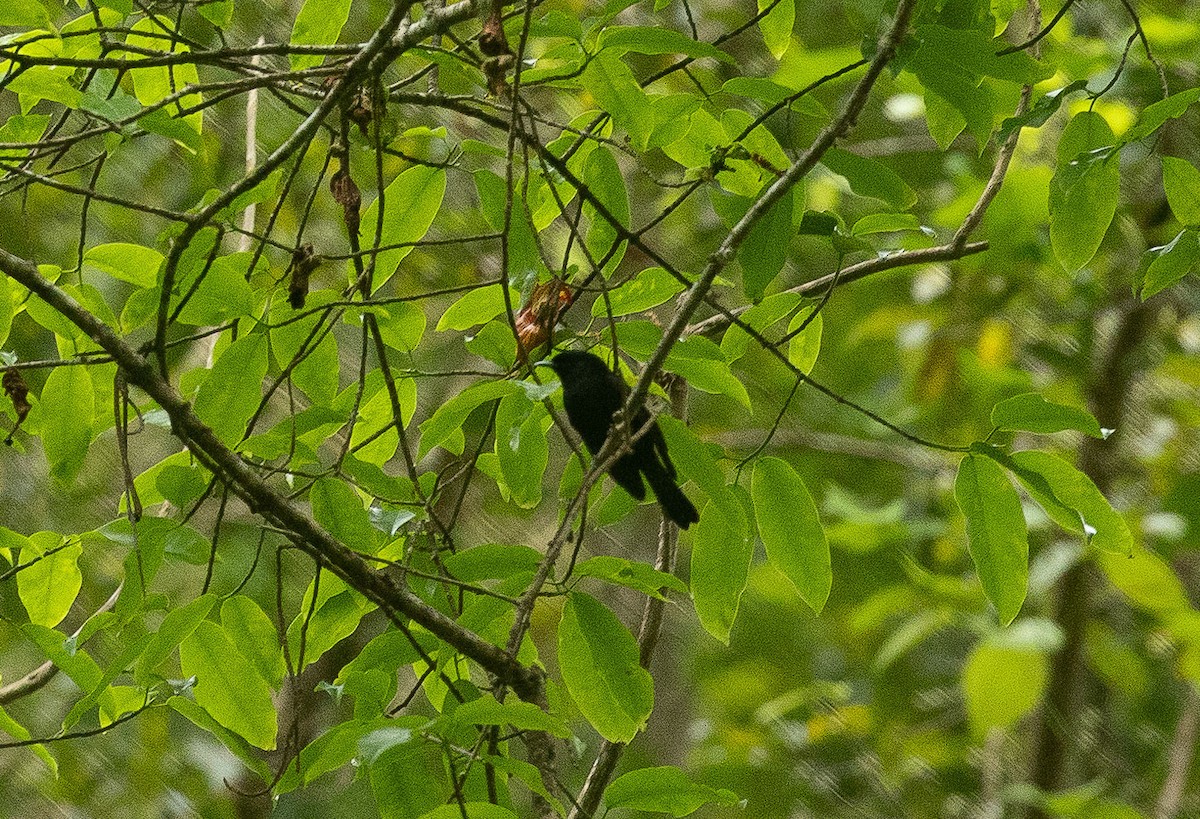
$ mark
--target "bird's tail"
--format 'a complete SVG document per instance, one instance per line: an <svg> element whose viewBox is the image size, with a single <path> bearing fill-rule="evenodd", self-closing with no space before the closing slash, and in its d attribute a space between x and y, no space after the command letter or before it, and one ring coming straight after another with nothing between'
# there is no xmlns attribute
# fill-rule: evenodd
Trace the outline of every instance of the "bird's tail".
<svg viewBox="0 0 1200 819"><path fill-rule="evenodd" d="M697 509L677 485L665 469L650 469L646 475L647 479L659 503L667 516L681 529L685 529L700 519Z"/></svg>

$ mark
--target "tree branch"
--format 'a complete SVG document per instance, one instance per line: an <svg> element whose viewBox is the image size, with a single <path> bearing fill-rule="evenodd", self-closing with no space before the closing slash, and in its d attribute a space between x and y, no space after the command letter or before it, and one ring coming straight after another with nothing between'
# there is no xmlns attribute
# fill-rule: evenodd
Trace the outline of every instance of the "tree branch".
<svg viewBox="0 0 1200 819"><path fill-rule="evenodd" d="M112 356L125 373L129 383L138 386L154 399L170 418L174 432L208 469L229 484L251 509L281 529L299 547L393 617L400 615L413 620L509 685L523 698L540 695L542 674L538 670L525 667L512 656L434 608L384 574L375 571L370 564L315 523L309 515L269 486L251 467L217 438L167 380L160 376L148 360L132 348L109 327L75 301L69 294L41 276L33 263L0 249L0 270L29 289L82 330Z"/></svg>

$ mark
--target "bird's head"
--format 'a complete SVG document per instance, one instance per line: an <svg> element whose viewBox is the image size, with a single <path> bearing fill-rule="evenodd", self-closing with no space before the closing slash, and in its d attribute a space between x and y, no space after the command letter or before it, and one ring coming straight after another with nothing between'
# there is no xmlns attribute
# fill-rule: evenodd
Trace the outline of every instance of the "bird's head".
<svg viewBox="0 0 1200 819"><path fill-rule="evenodd" d="M603 382L611 371L601 358L589 352L573 350L567 350L557 354L554 358L537 362L534 366L543 366L551 368L558 376L566 389L575 384L591 381Z"/></svg>

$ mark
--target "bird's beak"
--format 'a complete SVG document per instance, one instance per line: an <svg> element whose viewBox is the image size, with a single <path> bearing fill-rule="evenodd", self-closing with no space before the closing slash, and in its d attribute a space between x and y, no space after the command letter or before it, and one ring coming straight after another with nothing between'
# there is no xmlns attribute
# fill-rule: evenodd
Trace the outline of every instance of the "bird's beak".
<svg viewBox="0 0 1200 819"><path fill-rule="evenodd" d="M542 367L553 368L552 362L548 358L534 363L532 367Z"/></svg>

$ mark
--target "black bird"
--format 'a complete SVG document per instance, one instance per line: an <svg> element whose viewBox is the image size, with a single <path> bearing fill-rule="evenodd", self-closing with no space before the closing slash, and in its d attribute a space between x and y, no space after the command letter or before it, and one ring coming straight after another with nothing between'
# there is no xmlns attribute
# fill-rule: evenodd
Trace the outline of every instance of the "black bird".
<svg viewBox="0 0 1200 819"><path fill-rule="evenodd" d="M611 427L614 413L622 407L631 390L621 376L609 369L602 359L591 353L579 351L563 351L549 361L538 362L554 369L562 384L564 406L569 421L593 456L601 450ZM637 500L645 499L644 475L668 518L683 530L700 519L697 510L675 482L676 472L668 453L664 437L657 423L652 422L646 408L640 408L633 419L630 432L634 434L650 422L649 430L632 444L632 450L616 460L609 471L615 481Z"/></svg>

